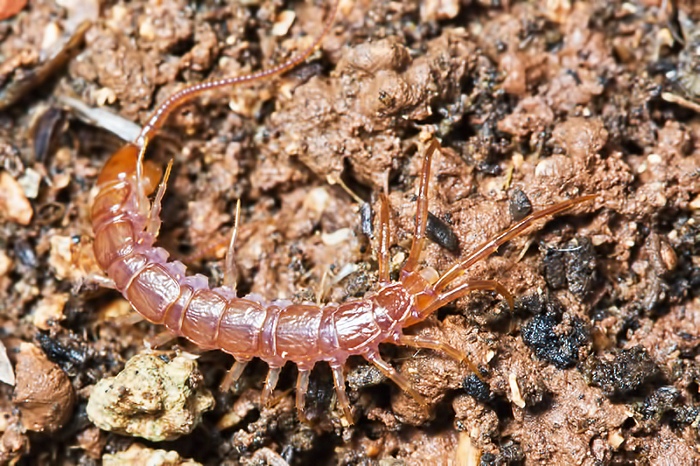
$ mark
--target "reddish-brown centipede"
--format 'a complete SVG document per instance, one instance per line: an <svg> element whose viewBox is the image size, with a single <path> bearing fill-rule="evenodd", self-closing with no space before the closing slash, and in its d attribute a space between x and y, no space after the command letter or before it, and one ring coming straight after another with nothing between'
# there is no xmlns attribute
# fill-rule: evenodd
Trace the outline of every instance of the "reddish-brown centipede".
<svg viewBox="0 0 700 466"><path fill-rule="evenodd" d="M379 345L385 342L441 351L461 361L469 362L459 351L439 341L404 334L403 329L422 321L439 308L475 290L491 290L503 295L512 307L513 298L503 285L494 280L467 280L449 288L470 266L495 252L500 245L521 234L539 219L562 212L594 196L585 196L561 202L526 217L478 248L436 280L428 280L419 269L419 260L423 246L428 216L428 185L432 155L440 147L435 140L426 148L419 185L413 243L397 282L391 282L389 272L389 206L386 194L380 195L378 264L379 288L361 299L333 305L296 304L286 301L268 301L258 296L237 297L233 277L233 237L226 262L228 279L222 287L210 289L206 278L200 275L187 276L183 263L168 260L168 252L154 245L160 226L160 207L170 166L158 187L161 169L143 158L148 142L175 107L206 90L250 82L287 71L302 62L318 45L331 26L338 5L336 1L322 33L303 53L271 69L248 75L207 82L184 89L167 99L154 113L135 142L126 144L109 159L97 179L98 191L92 209L95 255L98 263L138 313L151 322L165 325L173 334L183 336L204 348L222 350L232 355L236 361L221 385L226 389L240 376L247 362L256 356L266 362L270 367L263 391L263 404L275 388L281 368L289 360L297 365L296 406L302 418L310 371L318 361L326 361L331 367L338 401L348 421L352 422L352 411L345 391L344 364L349 356L362 356L423 405L428 404L394 368L380 357ZM146 198L157 189L157 193L152 203Z"/></svg>

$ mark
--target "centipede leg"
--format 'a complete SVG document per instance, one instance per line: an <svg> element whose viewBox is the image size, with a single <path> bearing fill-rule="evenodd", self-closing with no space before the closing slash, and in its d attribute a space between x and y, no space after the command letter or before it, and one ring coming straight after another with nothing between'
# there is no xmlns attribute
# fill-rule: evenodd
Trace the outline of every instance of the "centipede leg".
<svg viewBox="0 0 700 466"><path fill-rule="evenodd" d="M380 195L380 213L378 237L379 242L378 261L378 267L379 281L385 283L390 281L390 259L389 255L390 243L390 224L389 201L385 192Z"/></svg>
<svg viewBox="0 0 700 466"><path fill-rule="evenodd" d="M353 415L347 395L345 385L344 369L343 365L331 365L334 382L335 392L336 390L337 401L344 413L347 422L351 425L354 423Z"/></svg>
<svg viewBox="0 0 700 466"><path fill-rule="evenodd" d="M263 390L261 397L261 406L267 406L273 392L278 382L279 376L281 371L281 367L270 367L268 373Z"/></svg>
<svg viewBox="0 0 700 466"><path fill-rule="evenodd" d="M114 322L117 327L126 327L133 326L145 320L143 316L137 313L131 313L119 316L114 319Z"/></svg>
<svg viewBox="0 0 700 466"><path fill-rule="evenodd" d="M470 370L476 374L480 379L481 377L480 372L475 364L473 364L466 354L455 348L441 341L419 336L409 335L400 335L398 341L399 344L410 347L435 350L443 353L457 361L466 363Z"/></svg>
<svg viewBox="0 0 700 466"><path fill-rule="evenodd" d="M382 374L391 380L401 389L407 393L427 412L428 410L428 403L426 399L415 390L407 379L389 364L385 361L376 353L369 353L364 357L382 372Z"/></svg>
<svg viewBox="0 0 700 466"><path fill-rule="evenodd" d="M157 193L151 207L148 218L147 228L147 232L151 234L155 237L157 237L162 223L160 217L162 202L166 189L168 180L172 169L173 161L172 158L168 164L164 175L159 185Z"/></svg>
<svg viewBox="0 0 700 466"><path fill-rule="evenodd" d="M433 139L425 152L422 171L421 171L417 202L413 240L410 252L402 271L402 277L415 271L418 265L423 246L428 215L428 192L432 154L440 147L438 140Z"/></svg>
<svg viewBox="0 0 700 466"><path fill-rule="evenodd" d="M305 369L298 369L298 375L296 385L296 407L298 414L298 418L303 422L309 422L304 412L305 404L306 394L308 390L309 380L311 370Z"/></svg>
<svg viewBox="0 0 700 466"><path fill-rule="evenodd" d="M230 288L235 294L237 287L237 271L234 252L235 252L235 244L238 234L241 206L240 199L238 199L236 205L234 225L225 259L224 285Z"/></svg>
<svg viewBox="0 0 700 466"><path fill-rule="evenodd" d="M468 270L470 266L486 258L493 253L497 251L499 247L514 238L521 235L534 224L541 219L564 212L579 204L595 199L596 195L586 195L577 198L566 200L550 206L542 210L534 212L522 219L482 245L478 247L464 259L456 263L446 272L441 277L434 285L434 290L441 293L449 284Z"/></svg>
<svg viewBox="0 0 700 466"><path fill-rule="evenodd" d="M108 277L97 273L88 273L83 280L76 284L78 291L84 283L95 284L99 286L99 287L111 289L116 289L116 285L114 281Z"/></svg>
<svg viewBox="0 0 700 466"><path fill-rule="evenodd" d="M514 298L507 288L497 281L493 280L469 280L448 291L440 293L428 308L420 311L422 313L430 313L474 291L495 291L504 297L512 310L514 307Z"/></svg>
<svg viewBox="0 0 700 466"><path fill-rule="evenodd" d="M168 329L157 334L153 337L145 339L146 346L150 349L155 349L166 344L171 341L178 337Z"/></svg>
<svg viewBox="0 0 700 466"><path fill-rule="evenodd" d="M149 137L145 136L140 146L138 155L137 159L136 170L136 182L138 193L139 202L145 202L145 193L143 181L144 165L144 160L149 141Z"/></svg>
<svg viewBox="0 0 700 466"><path fill-rule="evenodd" d="M318 290L316 294L316 305L320 307L322 306L325 296L328 291L329 287L328 280L329 274L329 270L325 269L322 275L320 283L318 287Z"/></svg>
<svg viewBox="0 0 700 466"><path fill-rule="evenodd" d="M228 391L235 382L239 379L243 372L249 361L236 360L234 364L227 373L224 378L220 384L220 391L224 392Z"/></svg>

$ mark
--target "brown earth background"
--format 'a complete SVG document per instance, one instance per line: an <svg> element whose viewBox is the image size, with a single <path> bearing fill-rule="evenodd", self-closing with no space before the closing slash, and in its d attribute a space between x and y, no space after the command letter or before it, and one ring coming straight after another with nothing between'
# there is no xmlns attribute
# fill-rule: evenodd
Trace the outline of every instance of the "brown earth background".
<svg viewBox="0 0 700 466"><path fill-rule="evenodd" d="M699 464L700 362L700 8L691 1L447 0L401 1L341 0L336 24L313 58L284 77L209 94L177 109L148 156L163 164L174 157L174 169L165 199L160 244L216 285L223 279L223 258L237 198L243 202L236 256L240 290L274 298L315 301L326 273L324 302L359 298L376 286L376 240L360 213L363 202L377 208L377 196L387 183L392 207L392 272L397 273L410 247L421 154L432 136L444 145L432 164L430 210L439 221L430 228L434 235L456 234L457 250L446 241L429 242L422 263L440 271L526 213L586 193L599 197L515 240L469 272L471 278L499 280L517 299L513 311L497 295L475 294L441 310L411 332L440 339L465 352L480 369L485 382L440 353L387 346L382 353L432 403L429 414L360 359L348 364L348 389L357 424L345 426L335 405L330 371L321 365L314 371L307 401L310 424L298 421L294 407L295 367L285 368L273 405L263 409L257 403L267 368L259 361L249 366L234 393L221 393L217 387L232 359L221 352L199 352L184 339L161 346L154 353L163 364L182 354L194 362L184 385L212 403L188 433L160 443L98 429L85 412L96 382L119 373L162 329L133 319L131 307L116 293L99 285L99 272L90 258L90 201L97 172L122 141L112 133L132 134L161 100L189 83L248 72L277 64L305 46L320 29L329 5L321 1L187 2L183 0L117 2L31 1L21 12L0 22L0 342L0 377L14 372L16 386L0 383L0 464L171 464L318 465ZM132 415L163 422L164 406ZM135 392L121 387L119 410ZM341 180L362 199L360 203L339 186ZM111 119L94 109L109 110L121 118Z"/></svg>

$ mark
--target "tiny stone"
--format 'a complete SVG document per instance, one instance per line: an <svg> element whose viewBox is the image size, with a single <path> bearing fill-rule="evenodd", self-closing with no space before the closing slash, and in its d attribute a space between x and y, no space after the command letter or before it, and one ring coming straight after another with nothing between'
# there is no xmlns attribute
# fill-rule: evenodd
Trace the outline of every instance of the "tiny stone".
<svg viewBox="0 0 700 466"><path fill-rule="evenodd" d="M214 405L214 399L210 392L202 386L202 377L194 360L179 355L167 363L155 354L140 354L128 361L123 371L114 377L104 379L97 383L92 392L87 405L87 414L90 420L101 429L127 435L136 436L155 442L175 439L183 435L191 433L201 421L202 413L211 410Z"/></svg>

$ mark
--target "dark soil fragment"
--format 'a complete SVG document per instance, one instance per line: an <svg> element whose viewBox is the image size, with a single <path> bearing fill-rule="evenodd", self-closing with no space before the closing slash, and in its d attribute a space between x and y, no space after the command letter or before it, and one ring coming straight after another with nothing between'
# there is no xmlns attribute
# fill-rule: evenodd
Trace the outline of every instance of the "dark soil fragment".
<svg viewBox="0 0 700 466"><path fill-rule="evenodd" d="M520 188L514 188L510 194L510 203L509 208L512 219L517 222L532 212L532 205L526 194Z"/></svg>
<svg viewBox="0 0 700 466"><path fill-rule="evenodd" d="M349 387L353 390L358 390L364 387L373 386L385 381L386 379L376 367L366 364L361 364L350 371L346 377Z"/></svg>
<svg viewBox="0 0 700 466"><path fill-rule="evenodd" d="M661 423L668 423L676 427L694 422L700 414L700 407L691 405L685 405L684 402L682 392L676 388L671 386L663 386L650 393L643 401L635 405L638 415L638 430L643 433L649 433L657 430L661 427Z"/></svg>
<svg viewBox="0 0 700 466"><path fill-rule="evenodd" d="M426 236L432 241L449 251L453 253L459 252L459 240L448 224L433 214L429 212L426 227Z"/></svg>
<svg viewBox="0 0 700 466"><path fill-rule="evenodd" d="M572 293L580 298L585 298L592 288L595 280L596 256L591 240L587 238L576 238L557 248L548 248L543 259L545 278L552 289L560 289L566 287Z"/></svg>
<svg viewBox="0 0 700 466"><path fill-rule="evenodd" d="M479 466L508 466L521 464L525 459L525 455L520 445L516 442L510 440L500 447L498 454L485 453L481 458Z"/></svg>
<svg viewBox="0 0 700 466"><path fill-rule="evenodd" d="M523 325L521 332L523 340L527 346L531 348L537 357L550 363L561 370L574 366L578 361L579 349L590 340L590 334L583 321L576 316L568 317L564 326L563 319L564 312L559 302L555 299L550 297L545 304L541 307L540 312Z"/></svg>
<svg viewBox="0 0 700 466"><path fill-rule="evenodd" d="M465 392L476 400L483 403L493 399L493 394L490 390L488 384L483 381L475 374L470 374L463 380L463 388Z"/></svg>
<svg viewBox="0 0 700 466"><path fill-rule="evenodd" d="M600 387L607 396L618 399L628 395L637 395L641 392L650 388L652 383L658 380L661 375L659 369L644 348L636 346L630 349L615 350L600 357L592 355L582 364L581 371L592 385Z"/></svg>

